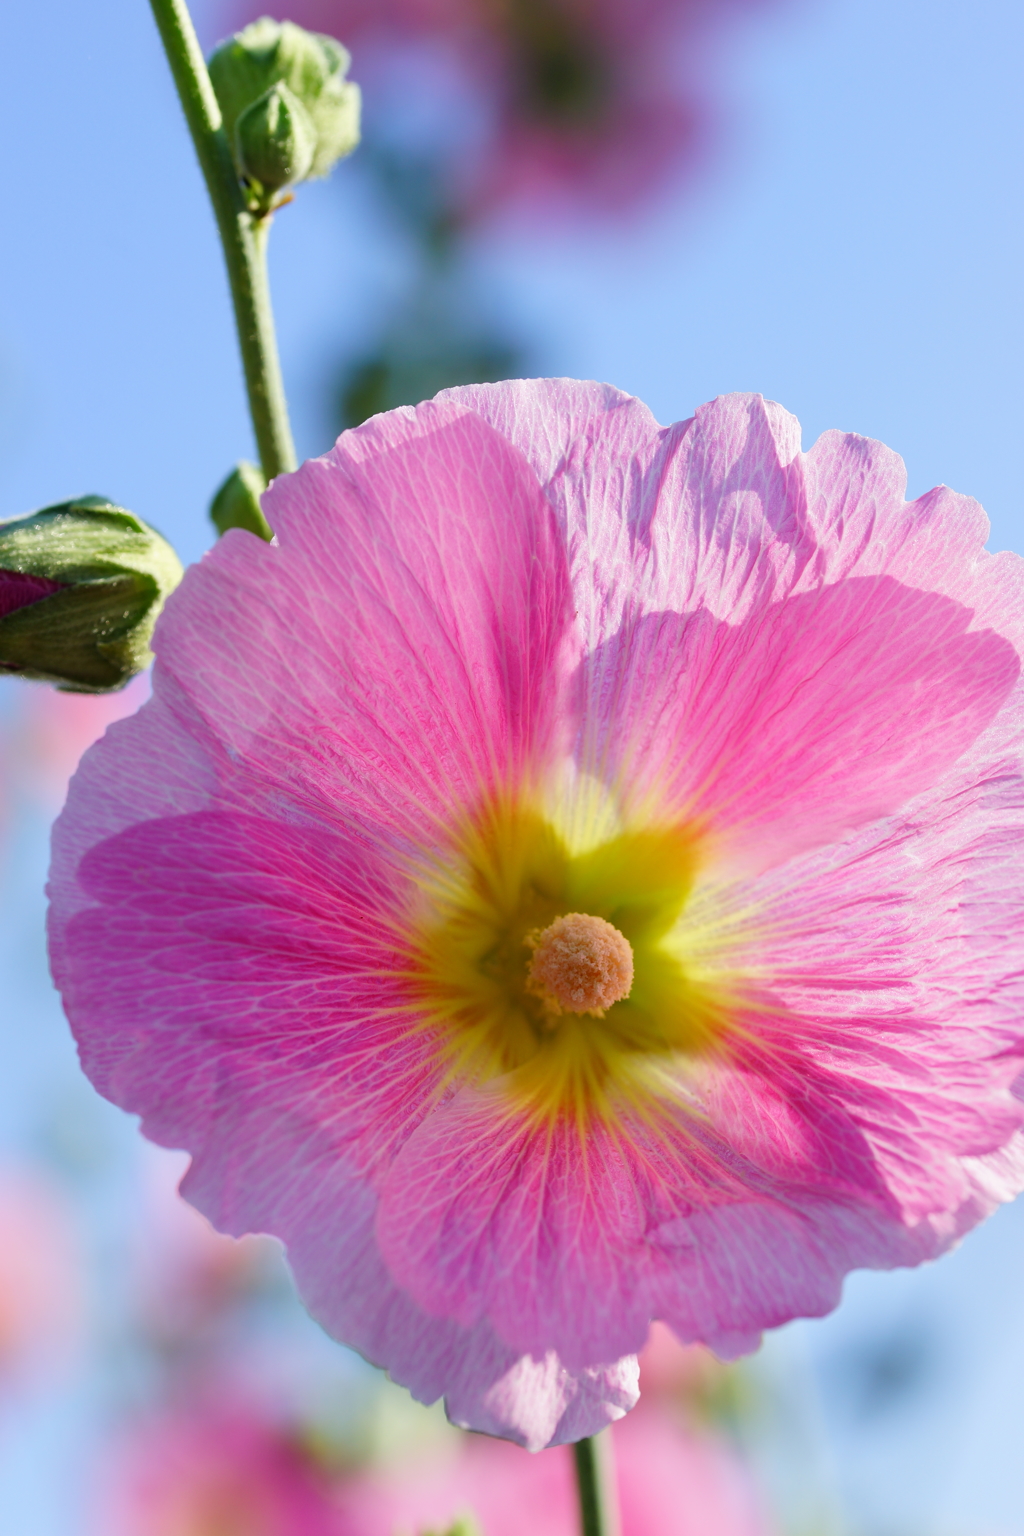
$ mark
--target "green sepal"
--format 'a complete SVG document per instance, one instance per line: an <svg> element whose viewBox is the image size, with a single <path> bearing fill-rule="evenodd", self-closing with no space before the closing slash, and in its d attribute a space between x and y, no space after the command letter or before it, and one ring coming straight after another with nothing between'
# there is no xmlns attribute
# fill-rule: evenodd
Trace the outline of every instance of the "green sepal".
<svg viewBox="0 0 1024 1536"><path fill-rule="evenodd" d="M261 509L260 498L266 487L266 481L260 469L250 461L240 461L218 489L209 508L211 519L221 536L231 528L240 528L252 533L268 542L272 540L273 533Z"/></svg>
<svg viewBox="0 0 1024 1536"><path fill-rule="evenodd" d="M256 191L258 203L267 211L271 207L274 194L293 184L306 179L312 166L317 146L316 129L302 104L284 82L278 82L241 113L235 127L235 145L236 161L250 186Z"/></svg>
<svg viewBox="0 0 1024 1536"><path fill-rule="evenodd" d="M87 496L0 524L0 569L62 582L63 589L0 617L0 668L30 678L51 682L69 691L104 692L119 689L152 660L149 643L162 603L181 578L182 566L173 548L140 518L102 497Z"/></svg>

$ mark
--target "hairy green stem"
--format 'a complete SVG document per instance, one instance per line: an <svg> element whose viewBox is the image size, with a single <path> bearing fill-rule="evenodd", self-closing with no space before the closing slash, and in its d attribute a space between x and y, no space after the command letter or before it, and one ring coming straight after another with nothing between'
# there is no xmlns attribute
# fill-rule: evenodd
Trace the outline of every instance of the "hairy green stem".
<svg viewBox="0 0 1024 1536"><path fill-rule="evenodd" d="M581 1536L619 1536L619 1525L614 1483L611 1435L609 1430L604 1430L599 1435L576 1442L573 1446L577 1487L579 1502Z"/></svg>
<svg viewBox="0 0 1024 1536"><path fill-rule="evenodd" d="M224 251L233 302L249 404L262 470L267 480L297 466L277 350L266 265L266 220L258 220L248 211L221 119L221 114L185 0L149 0L155 18L210 195Z"/></svg>

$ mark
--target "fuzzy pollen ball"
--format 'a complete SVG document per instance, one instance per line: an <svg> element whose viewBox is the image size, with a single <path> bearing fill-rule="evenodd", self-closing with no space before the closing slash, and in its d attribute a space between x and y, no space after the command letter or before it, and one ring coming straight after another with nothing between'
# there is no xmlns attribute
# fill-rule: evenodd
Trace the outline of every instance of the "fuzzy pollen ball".
<svg viewBox="0 0 1024 1536"><path fill-rule="evenodd" d="M557 918L543 931L534 930L525 941L533 951L528 970L527 990L542 1000L548 1012L602 1015L607 1008L628 996L633 982L633 953L629 942L619 930L602 918L586 914L570 913Z"/></svg>

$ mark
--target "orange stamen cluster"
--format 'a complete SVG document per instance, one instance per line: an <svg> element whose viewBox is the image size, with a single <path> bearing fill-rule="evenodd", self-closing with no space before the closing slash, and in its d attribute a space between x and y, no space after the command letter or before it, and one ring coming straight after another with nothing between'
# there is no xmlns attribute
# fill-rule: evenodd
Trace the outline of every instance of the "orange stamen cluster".
<svg viewBox="0 0 1024 1536"><path fill-rule="evenodd" d="M557 1015L564 1012L602 1016L606 1009L629 995L633 982L633 951L629 942L618 929L601 917L578 913L570 913L557 918L546 928L529 934L526 941L533 951L528 970L527 991L541 999L547 1012Z"/></svg>

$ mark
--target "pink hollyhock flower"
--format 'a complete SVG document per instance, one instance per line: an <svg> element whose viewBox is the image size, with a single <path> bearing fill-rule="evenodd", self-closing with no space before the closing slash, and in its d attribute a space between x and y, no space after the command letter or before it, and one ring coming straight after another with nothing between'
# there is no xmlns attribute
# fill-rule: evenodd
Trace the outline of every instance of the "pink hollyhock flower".
<svg viewBox="0 0 1024 1536"><path fill-rule="evenodd" d="M727 1369L701 1345L682 1345L664 1324L654 1322L640 1359L640 1385L645 1403L657 1398L669 1403L702 1403L716 1392L716 1386Z"/></svg>
<svg viewBox="0 0 1024 1536"><path fill-rule="evenodd" d="M186 578L157 627L154 698L86 755L55 833L51 955L87 1073L156 1140L193 1153L182 1191L224 1231L268 1230L285 1240L305 1300L327 1327L458 1422L540 1446L589 1434L635 1402L636 1357L654 1317L727 1357L754 1347L763 1328L835 1307L848 1269L912 1264L937 1254L1024 1183L1019 1099L1024 798L1019 672L1024 633L1024 564L983 550L988 524L978 505L942 487L906 505L902 463L883 445L832 431L802 454L796 420L758 396L725 396L667 430L638 401L595 383L532 381L463 388L371 420L266 493L275 545L233 531Z"/></svg>
<svg viewBox="0 0 1024 1536"><path fill-rule="evenodd" d="M177 1189L185 1159L156 1152L145 1168L141 1207L133 1213L127 1259L133 1272L129 1289L138 1309L138 1320L145 1334L160 1344L179 1372L193 1378L225 1376L221 1334L239 1307L279 1279L280 1246L270 1238L252 1236L237 1240L218 1234L199 1213L180 1198Z"/></svg>
<svg viewBox="0 0 1024 1536"><path fill-rule="evenodd" d="M63 804L68 783L84 751L101 736L108 725L135 712L149 694L149 673L140 673L119 692L107 694L72 693L34 684L23 685L12 734L9 771L17 789L53 815Z"/></svg>
<svg viewBox="0 0 1024 1536"><path fill-rule="evenodd" d="M340 38L360 53L361 78L374 79L374 57L383 60L394 45L415 37L442 46L478 107L476 143L463 145L474 165L467 200L477 210L524 196L615 207L636 201L657 186L671 169L692 159L705 133L709 116L709 40L751 0L713 5L704 0L413 0L302 0L287 13L294 21ZM228 9L233 25L260 14L258 6L235 3Z"/></svg>
<svg viewBox="0 0 1024 1536"><path fill-rule="evenodd" d="M69 1213L54 1186L35 1171L9 1166L0 1170L0 1383L5 1388L23 1384L32 1377L59 1367L72 1349L80 1328L82 1304L82 1266Z"/></svg>

